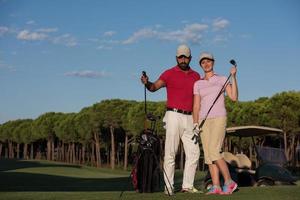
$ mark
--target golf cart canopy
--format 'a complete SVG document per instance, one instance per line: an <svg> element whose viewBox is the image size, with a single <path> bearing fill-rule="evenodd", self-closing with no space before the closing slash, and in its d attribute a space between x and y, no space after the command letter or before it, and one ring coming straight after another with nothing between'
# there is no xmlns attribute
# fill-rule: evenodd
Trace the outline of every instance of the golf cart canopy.
<svg viewBox="0 0 300 200"><path fill-rule="evenodd" d="M280 135L284 132L280 129L275 128L260 126L238 126L236 127L230 127L226 129L226 135L228 136L245 137L249 137L267 135Z"/></svg>

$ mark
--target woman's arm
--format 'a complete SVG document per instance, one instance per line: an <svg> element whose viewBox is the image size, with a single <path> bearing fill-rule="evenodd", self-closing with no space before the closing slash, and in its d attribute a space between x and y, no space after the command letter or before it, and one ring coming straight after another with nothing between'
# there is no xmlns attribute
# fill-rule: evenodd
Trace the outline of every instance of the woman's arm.
<svg viewBox="0 0 300 200"><path fill-rule="evenodd" d="M229 97L232 101L237 101L238 99L238 88L237 84L236 75L237 70L235 66L233 67L232 67L230 72L231 74L231 84L228 84L226 87L226 92Z"/></svg>
<svg viewBox="0 0 300 200"><path fill-rule="evenodd" d="M200 95L196 94L194 94L193 101L193 123L196 124L194 123L199 123L199 119L200 105Z"/></svg>

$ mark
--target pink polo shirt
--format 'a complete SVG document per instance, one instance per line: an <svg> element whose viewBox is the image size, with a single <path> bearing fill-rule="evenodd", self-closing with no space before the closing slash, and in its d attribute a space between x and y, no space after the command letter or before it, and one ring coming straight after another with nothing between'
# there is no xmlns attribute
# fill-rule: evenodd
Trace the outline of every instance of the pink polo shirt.
<svg viewBox="0 0 300 200"><path fill-rule="evenodd" d="M214 101L224 84L227 79L227 77L215 74L207 80L201 79L197 81L194 85L194 94L196 95L200 95L200 106L199 119L204 119L207 113ZM211 110L208 116L208 118L222 117L227 115L226 114L224 91L220 96Z"/></svg>
<svg viewBox="0 0 300 200"><path fill-rule="evenodd" d="M167 93L167 107L180 109L186 111L192 111L193 105L193 87L195 82L200 79L200 75L196 72L194 70L190 69L186 73L179 68L178 66L175 66L163 72L159 78L161 80L165 82Z"/></svg>

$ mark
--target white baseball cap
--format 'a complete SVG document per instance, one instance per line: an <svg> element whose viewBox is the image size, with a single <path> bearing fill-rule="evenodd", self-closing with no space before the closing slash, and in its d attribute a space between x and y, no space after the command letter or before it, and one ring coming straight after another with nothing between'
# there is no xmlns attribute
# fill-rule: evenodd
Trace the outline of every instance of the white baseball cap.
<svg viewBox="0 0 300 200"><path fill-rule="evenodd" d="M176 54L177 57L184 55L184 56L189 57L191 56L191 52L190 48L186 45L183 44L183 45L178 46Z"/></svg>
<svg viewBox="0 0 300 200"><path fill-rule="evenodd" d="M203 59L208 59L214 61L214 57L213 54L212 54L208 52L202 52L199 57L199 62L200 64Z"/></svg>

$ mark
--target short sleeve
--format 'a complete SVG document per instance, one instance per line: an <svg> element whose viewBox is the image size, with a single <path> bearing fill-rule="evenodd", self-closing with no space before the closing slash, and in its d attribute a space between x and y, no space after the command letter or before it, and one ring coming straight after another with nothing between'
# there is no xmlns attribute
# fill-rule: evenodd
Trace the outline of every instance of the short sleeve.
<svg viewBox="0 0 300 200"><path fill-rule="evenodd" d="M200 95L199 86L199 81L196 81L194 84L193 90L193 94L196 95Z"/></svg>
<svg viewBox="0 0 300 200"><path fill-rule="evenodd" d="M168 70L164 71L160 76L159 79L165 82L166 84L168 79L168 76L169 78L168 73L169 75Z"/></svg>
<svg viewBox="0 0 300 200"><path fill-rule="evenodd" d="M224 85L227 80L227 77L223 76L221 78L221 84ZM230 82L230 78L228 82L230 85L231 83Z"/></svg>

